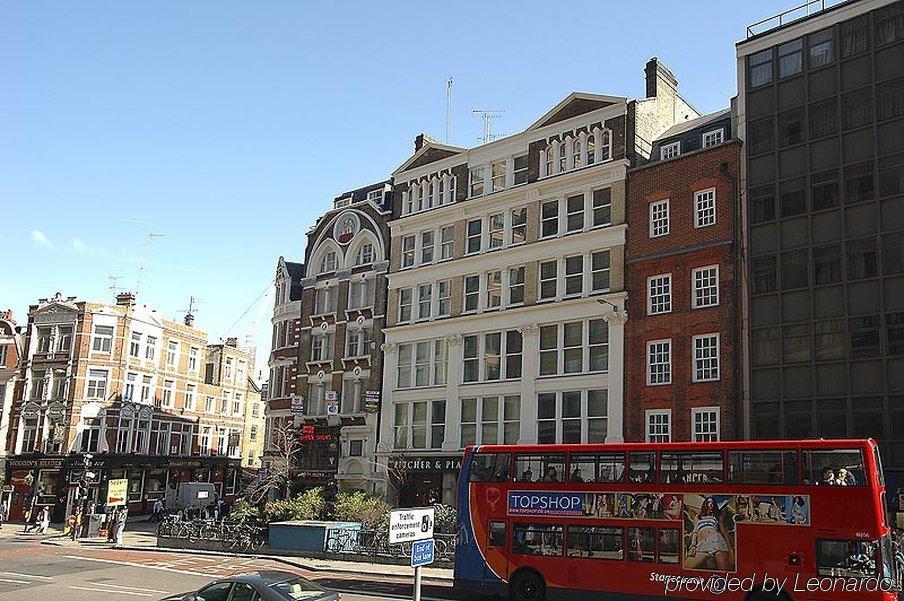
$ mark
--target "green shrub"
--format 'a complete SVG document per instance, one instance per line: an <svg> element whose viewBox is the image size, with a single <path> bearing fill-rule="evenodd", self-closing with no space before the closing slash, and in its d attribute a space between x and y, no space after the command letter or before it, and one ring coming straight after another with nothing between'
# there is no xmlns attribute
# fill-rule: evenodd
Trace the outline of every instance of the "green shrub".
<svg viewBox="0 0 904 601"><path fill-rule="evenodd" d="M454 533L457 519L457 511L453 506L441 504L434 505L435 511L435 523L434 528L437 533Z"/></svg>
<svg viewBox="0 0 904 601"><path fill-rule="evenodd" d="M238 524L256 524L260 523L262 517L260 509L250 503L245 499L238 499L230 509L226 519L226 522Z"/></svg>
<svg viewBox="0 0 904 601"><path fill-rule="evenodd" d="M363 529L378 529L385 521L387 525L390 506L383 498L377 495L367 494L361 491L352 491L337 493L334 508L334 519L342 521L361 522Z"/></svg>
<svg viewBox="0 0 904 601"><path fill-rule="evenodd" d="M265 507L267 522L322 519L326 508L326 501L324 497L324 491L322 487L315 487L299 493L295 498L270 501Z"/></svg>

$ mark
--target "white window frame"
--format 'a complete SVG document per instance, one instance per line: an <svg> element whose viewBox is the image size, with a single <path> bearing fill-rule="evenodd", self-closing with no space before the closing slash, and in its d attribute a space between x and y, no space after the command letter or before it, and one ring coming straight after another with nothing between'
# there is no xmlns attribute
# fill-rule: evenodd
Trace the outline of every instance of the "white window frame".
<svg viewBox="0 0 904 601"><path fill-rule="evenodd" d="M490 166L490 192L495 192L506 188L507 174L507 161L504 160L493 162ZM501 168L501 174L499 171Z"/></svg>
<svg viewBox="0 0 904 601"><path fill-rule="evenodd" d="M698 407L692 408L691 417L691 424L692 440L695 442L708 442L721 440L721 422L720 407L716 406L709 406L705 407ZM715 428L715 432L708 432L698 431L698 425L705 425L702 421L698 424L698 416L702 417L707 415L714 415L715 419L714 424Z"/></svg>
<svg viewBox="0 0 904 601"><path fill-rule="evenodd" d="M397 354L397 389L414 389L446 385L449 358L447 345L445 339L428 339L399 344L399 350ZM422 364L417 363L417 344L429 344L429 355L426 363ZM417 385L417 369L418 365L427 365L428 373L427 384ZM403 347L410 347L410 363L404 365L400 362ZM403 367L410 369L408 382L404 382L400 375Z"/></svg>
<svg viewBox="0 0 904 601"><path fill-rule="evenodd" d="M440 228L439 238L440 248L439 261L451 260L454 256L454 226L447 226ZM445 234L447 231L451 233L450 237L446 241Z"/></svg>
<svg viewBox="0 0 904 601"><path fill-rule="evenodd" d="M681 152L681 141L677 141L661 146L660 149L660 160L666 160L674 158L680 156Z"/></svg>
<svg viewBox="0 0 904 601"><path fill-rule="evenodd" d="M646 380L648 386L658 386L671 384L672 380L672 339L659 339L647 341L646 346L646 354L645 358L647 375ZM654 347L663 347L656 349L656 359L664 352L667 356L667 361L653 361L654 357L653 354ZM654 382L654 367L663 366L661 373L657 375Z"/></svg>
<svg viewBox="0 0 904 601"><path fill-rule="evenodd" d="M89 367L86 373L85 380L84 398L94 400L105 400L108 391L110 382L110 370L103 368L95 368ZM98 376L98 374L103 373L102 380ZM93 388L94 394L88 394ZM100 384L102 382L102 390Z"/></svg>
<svg viewBox="0 0 904 601"><path fill-rule="evenodd" d="M692 337L692 378L693 382L708 382L719 381L721 377L721 359L720 334L716 332L697 335ZM715 357L699 355L698 357L698 341L702 341L705 339L710 340L715 339ZM704 377L699 374L714 370L716 375L708 377ZM699 350L704 351L711 349L711 347L701 348ZM707 366L707 361L714 362L714 367L711 365Z"/></svg>
<svg viewBox="0 0 904 601"><path fill-rule="evenodd" d="M398 316L397 323L408 323L412 322L414 315L413 313L414 309L413 303L414 297L414 288L410 287L399 288L398 301ZM407 293L407 302L405 301L406 291ZM407 311L407 316L405 315Z"/></svg>
<svg viewBox="0 0 904 601"><path fill-rule="evenodd" d="M672 273L664 273L647 277L647 315L653 315L666 314L672 311Z"/></svg>
<svg viewBox="0 0 904 601"><path fill-rule="evenodd" d="M724 128L721 128L709 131L702 134L702 148L707 148L721 144L724 140Z"/></svg>
<svg viewBox="0 0 904 601"><path fill-rule="evenodd" d="M555 424L555 444L562 444L565 422L573 422L580 421L581 427L581 444L589 444L590 425L592 421L605 421L606 427L606 436L609 432L608 399L608 389L604 388L593 387L588 389L578 389L570 388L566 390L540 392L536 395L538 406L542 395L553 395L555 399L555 408L556 412L554 418L537 418L538 423L550 422ZM580 415L564 417L563 413L564 405L563 396L569 393L576 393L580 395ZM589 412L590 408L589 398L591 392L605 393L607 401L605 414L591 416ZM605 441L592 441L596 443Z"/></svg>
<svg viewBox="0 0 904 601"><path fill-rule="evenodd" d="M418 236L414 234L410 235L407 235L402 238L400 266L401 269L411 268L415 266L416 262L416 249ZM409 239L411 242L410 248L408 248Z"/></svg>
<svg viewBox="0 0 904 601"><path fill-rule="evenodd" d="M374 301L374 282L373 278L356 278L350 282L348 288L348 309L355 310L373 307ZM288 330L286 333L288 339ZM288 326L288 321L285 325Z"/></svg>
<svg viewBox="0 0 904 601"><path fill-rule="evenodd" d="M654 409L645 411L645 442L671 442L671 418L672 414L671 409ZM654 427L659 431L653 432Z"/></svg>
<svg viewBox="0 0 904 601"><path fill-rule="evenodd" d="M464 426L474 426L474 441L465 441L461 433L459 439L459 448L463 448L468 444L517 444L521 436L520 420L521 400L521 394L489 394L480 396L468 396L459 400L459 407L463 410L465 403L474 403L474 421L460 422L460 432L464 430ZM484 419L484 404L486 400L493 404L495 398L497 418L493 419ZM509 419L505 418L506 401L514 401L517 397L517 416ZM496 441L483 441L483 427L496 425ZM507 433L517 433L514 443L505 443Z"/></svg>
<svg viewBox="0 0 904 601"><path fill-rule="evenodd" d="M463 338L474 338L476 355L472 357L466 357L464 353L465 343L463 339L462 347L462 384L467 385L488 382L498 382L522 378L524 371L524 336L516 329L466 334ZM499 335L499 355L487 355L487 336ZM488 378L488 359L492 357L499 357L499 378ZM469 361L473 361L477 363L476 379L466 380L464 364ZM514 337L520 337L520 351L508 353L510 335ZM518 373L513 375L508 373L508 359L518 357L519 368Z"/></svg>
<svg viewBox="0 0 904 601"><path fill-rule="evenodd" d="M433 287L432 283L419 284L416 288L417 292L417 315L415 321L422 321L431 319L433 315Z"/></svg>
<svg viewBox="0 0 904 601"><path fill-rule="evenodd" d="M607 323L603 322L606 333L606 341L591 344L591 322L602 321L602 318L588 318L541 324L537 341L538 349L537 354L536 373L538 378L546 378L584 374L609 373L609 359L610 343ZM581 324L581 341L580 345L565 347L565 327L575 323ZM566 352L578 349L581 351L581 368L577 371L566 371ZM543 348L540 343L543 331L548 328L556 328L556 337L555 346L548 348ZM555 353L556 361L556 371L551 373L541 373L543 355ZM592 355L594 351L606 353L606 368L601 370L592 370Z"/></svg>
<svg viewBox="0 0 904 601"><path fill-rule="evenodd" d="M484 195L487 189L486 180L486 165L480 165L469 168L469 186L468 190L470 199L471 198Z"/></svg>
<svg viewBox="0 0 904 601"><path fill-rule="evenodd" d="M716 195L715 188L710 188L694 192L694 228L700 228L715 225L716 221Z"/></svg>
<svg viewBox="0 0 904 601"><path fill-rule="evenodd" d="M336 271L338 264L338 256L335 250L328 250L322 257L319 267L319 273L330 273ZM332 258L331 262L328 260Z"/></svg>
<svg viewBox="0 0 904 601"><path fill-rule="evenodd" d="M670 199L666 199L653 202L649 205L649 236L652 238L668 235L670 232Z"/></svg>
<svg viewBox="0 0 904 601"><path fill-rule="evenodd" d="M115 326L103 324L94 324L92 331L91 353L95 353L108 354L112 353L114 339L116 334L116 330ZM98 334L98 328L110 328L110 333Z"/></svg>
<svg viewBox="0 0 904 601"><path fill-rule="evenodd" d="M720 302L719 281L719 264L714 264L693 269L691 274L692 302L692 308L697 309L718 306ZM704 288L714 290L714 294L704 294L705 298L714 297L714 301L705 303L700 301L701 295L697 293L703 291L704 287L700 286L704 279L708 277L704 273L714 272L714 284Z"/></svg>

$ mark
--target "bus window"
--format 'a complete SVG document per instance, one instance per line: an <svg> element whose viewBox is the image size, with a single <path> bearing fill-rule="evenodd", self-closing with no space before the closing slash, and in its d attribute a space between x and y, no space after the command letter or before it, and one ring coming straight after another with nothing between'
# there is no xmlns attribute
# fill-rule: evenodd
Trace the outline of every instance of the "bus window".
<svg viewBox="0 0 904 601"><path fill-rule="evenodd" d="M664 484L711 484L723 482L724 462L723 454L719 452L674 452L670 453L661 453L660 482Z"/></svg>
<svg viewBox="0 0 904 601"><path fill-rule="evenodd" d="M804 450L804 458L805 484L825 486L862 486L866 485L863 459L860 450L854 449L822 449L817 450Z"/></svg>
<svg viewBox="0 0 904 601"><path fill-rule="evenodd" d="M651 452L635 452L628 454L629 462L629 481L635 483L655 483L655 454Z"/></svg>
<svg viewBox="0 0 904 601"><path fill-rule="evenodd" d="M511 456L506 453L490 453L488 454L480 453L473 456L469 480L471 482L499 482L510 480L509 469Z"/></svg>
<svg viewBox="0 0 904 601"><path fill-rule="evenodd" d="M563 527L555 525L520 523L515 523L513 531L513 553L527 555L561 556L563 552Z"/></svg>
<svg viewBox="0 0 904 601"><path fill-rule="evenodd" d="M729 481L734 484L773 484L796 485L798 480L797 452L793 451L730 451L729 456Z"/></svg>
<svg viewBox="0 0 904 601"><path fill-rule="evenodd" d="M601 559L619 560L623 559L623 528L568 526L568 556Z"/></svg>
<svg viewBox="0 0 904 601"><path fill-rule="evenodd" d="M659 531L659 548L658 550L660 563L677 564L679 560L680 538L680 531L677 529L671 529L661 528Z"/></svg>
<svg viewBox="0 0 904 601"><path fill-rule="evenodd" d="M882 465L879 447L877 445L873 447L874 455L876 466L879 485L881 487L885 487L884 471Z"/></svg>
<svg viewBox="0 0 904 601"><path fill-rule="evenodd" d="M489 547L494 548L504 548L505 544L505 536L506 524L503 522L490 522L489 527Z"/></svg>
<svg viewBox="0 0 904 601"><path fill-rule="evenodd" d="M655 529L651 528L628 528L628 558L630 561L643 562L653 562L655 559Z"/></svg>
<svg viewBox="0 0 904 601"><path fill-rule="evenodd" d="M625 466L625 459L624 454L616 453L608 453L606 454L574 454L570 455L569 472L569 482L622 482Z"/></svg>
<svg viewBox="0 0 904 601"><path fill-rule="evenodd" d="M554 455L517 455L515 465L516 480L520 482L564 482L565 470L565 457L563 453Z"/></svg>
<svg viewBox="0 0 904 601"><path fill-rule="evenodd" d="M817 565L818 575L845 578L869 577L878 575L876 559L877 542L871 541L817 540Z"/></svg>

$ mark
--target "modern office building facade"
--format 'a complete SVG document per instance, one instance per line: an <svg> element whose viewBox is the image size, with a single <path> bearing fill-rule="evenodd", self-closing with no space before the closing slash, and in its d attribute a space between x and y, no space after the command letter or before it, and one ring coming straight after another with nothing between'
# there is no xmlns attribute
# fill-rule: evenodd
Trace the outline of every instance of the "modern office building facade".
<svg viewBox="0 0 904 601"><path fill-rule="evenodd" d="M873 437L880 441L886 466L898 487L904 466L904 3L885 0L847 1L797 20L777 19L758 24L738 46L738 135L744 142L741 174L743 255L749 269L743 282L745 359L744 394L747 433L754 438Z"/></svg>

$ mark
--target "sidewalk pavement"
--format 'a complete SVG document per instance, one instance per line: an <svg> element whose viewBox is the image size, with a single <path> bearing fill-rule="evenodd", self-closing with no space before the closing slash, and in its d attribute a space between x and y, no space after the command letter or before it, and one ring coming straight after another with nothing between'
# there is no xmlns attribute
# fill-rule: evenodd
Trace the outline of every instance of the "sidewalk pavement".
<svg viewBox="0 0 904 601"><path fill-rule="evenodd" d="M273 561L315 572L325 572L358 574L397 577L413 577L413 568L403 565L342 561L279 555L267 553L255 554L246 554L188 549L173 549L156 546L156 524L148 523L143 517L138 521L129 521L123 536L123 546L115 549L134 551L148 551L167 552L194 555L205 555L231 557L239 556L250 557ZM112 546L104 539L96 537L73 541L56 531L56 535L45 538L42 543L56 546L92 549L108 549ZM445 581L452 581L452 569L424 567L421 572L425 579ZM21 524L18 529L21 533Z"/></svg>

